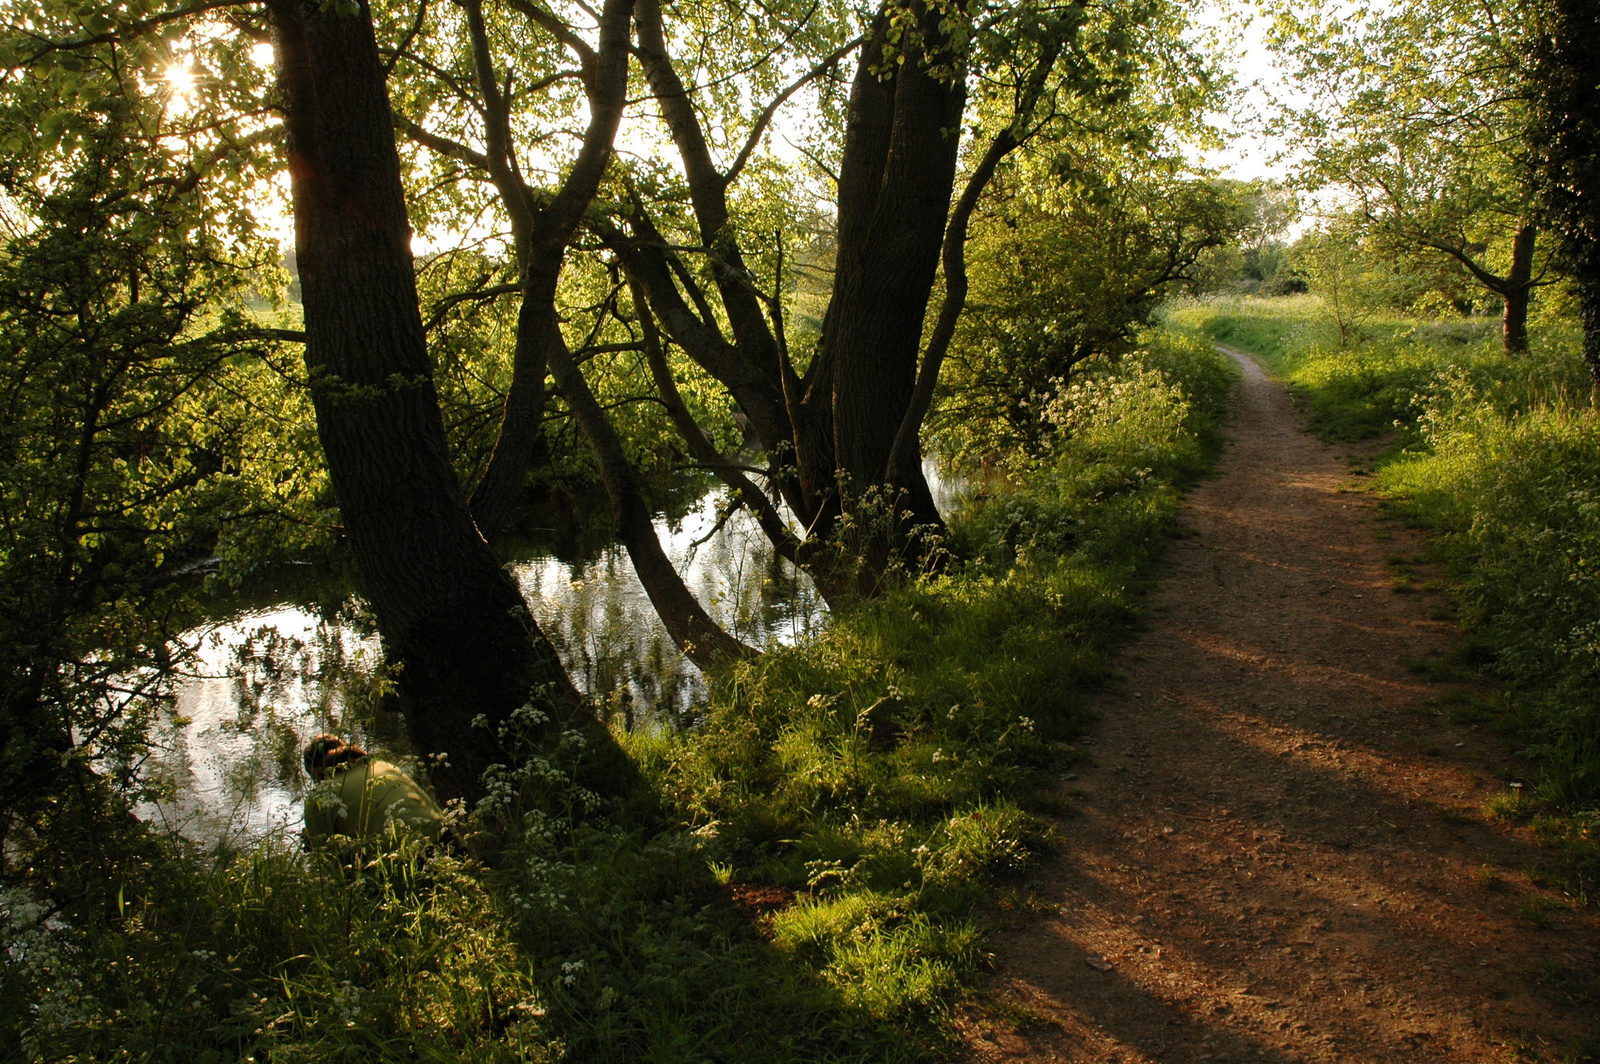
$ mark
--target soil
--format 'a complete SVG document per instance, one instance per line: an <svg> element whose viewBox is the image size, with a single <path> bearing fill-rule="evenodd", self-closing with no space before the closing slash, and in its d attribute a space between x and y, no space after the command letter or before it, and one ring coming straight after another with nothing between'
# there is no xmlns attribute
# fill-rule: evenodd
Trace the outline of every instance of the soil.
<svg viewBox="0 0 1600 1064"><path fill-rule="evenodd" d="M1524 771L1497 737L1455 720L1450 708L1475 692L1439 678L1461 633L1444 616L1448 596L1407 586L1432 579L1421 534L1382 514L1348 455L1303 433L1288 395L1245 355L1228 350L1244 370L1237 419L1217 476L1189 493L1184 522L1195 534L1172 544L1166 574L1151 596L1151 624L1124 653L1125 682L1101 698L1090 763L1061 784L1077 813L1059 822L1060 852L1012 902L1016 914L996 938L996 983L960 1020L970 1058L981 1061L1168 1062L1489 1061L1592 1058L1564 1055L1600 1015L1600 920L1543 885L1536 870L1552 861L1523 826L1489 818L1484 807Z"/></svg>

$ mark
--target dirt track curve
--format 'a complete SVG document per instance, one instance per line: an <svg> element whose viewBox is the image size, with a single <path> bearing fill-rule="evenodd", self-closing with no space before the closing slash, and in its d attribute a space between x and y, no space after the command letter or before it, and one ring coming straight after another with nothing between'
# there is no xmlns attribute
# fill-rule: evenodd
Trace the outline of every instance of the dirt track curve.
<svg viewBox="0 0 1600 1064"><path fill-rule="evenodd" d="M1152 595L1152 624L1124 653L1125 685L1102 699L1092 763L1063 784L1080 813L1059 823L1061 852L1030 885L1032 895L998 938L994 993L962 1019L970 1057L977 1061L1166 1062L1496 1061L1558 1058L1560 1047L1591 1022L1600 930L1592 912L1573 911L1530 880L1529 870L1548 860L1523 829L1489 823L1478 812L1506 784L1493 773L1505 765L1501 743L1438 712L1444 687L1421 680L1401 663L1447 652L1454 627L1426 616L1442 595L1395 593L1390 557L1419 555L1421 537L1379 514L1338 451L1301 432L1290 399L1249 358L1229 350L1244 372L1233 439L1216 476L1189 494L1184 521L1198 534L1172 544L1163 580Z"/></svg>

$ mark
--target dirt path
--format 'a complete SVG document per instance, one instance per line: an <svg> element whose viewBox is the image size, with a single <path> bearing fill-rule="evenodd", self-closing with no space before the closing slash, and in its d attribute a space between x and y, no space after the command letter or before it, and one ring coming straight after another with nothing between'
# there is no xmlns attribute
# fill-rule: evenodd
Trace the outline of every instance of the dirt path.
<svg viewBox="0 0 1600 1064"><path fill-rule="evenodd" d="M1337 451L1300 432L1289 398L1251 360L1231 351L1244 370L1239 416L1218 476L1190 494L1185 520L1199 535L1173 544L1165 578L1154 594L1152 626L1125 652L1126 685L1102 700L1093 764L1065 784L1082 814L1061 822L1062 852L1031 885L1035 898L999 938L997 991L965 1024L974 1059L1081 1062L1297 1061L1493 1061L1549 1058L1594 1016L1581 1002L1597 972L1594 914L1557 907L1526 873L1544 859L1524 831L1486 823L1475 814L1504 784L1500 743L1437 712L1443 687L1420 680L1400 663L1446 651L1452 626L1426 618L1441 595L1394 593L1389 557L1418 555L1421 538L1380 516Z"/></svg>

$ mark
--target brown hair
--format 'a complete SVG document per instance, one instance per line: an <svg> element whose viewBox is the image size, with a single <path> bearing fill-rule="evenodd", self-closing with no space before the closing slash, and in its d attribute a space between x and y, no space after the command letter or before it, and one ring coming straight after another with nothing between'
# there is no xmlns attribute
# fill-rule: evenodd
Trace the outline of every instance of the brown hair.
<svg viewBox="0 0 1600 1064"><path fill-rule="evenodd" d="M368 756L361 747L346 744L340 737L330 734L321 734L312 739L305 749L303 757L304 766L308 774L313 774L318 769L327 769Z"/></svg>

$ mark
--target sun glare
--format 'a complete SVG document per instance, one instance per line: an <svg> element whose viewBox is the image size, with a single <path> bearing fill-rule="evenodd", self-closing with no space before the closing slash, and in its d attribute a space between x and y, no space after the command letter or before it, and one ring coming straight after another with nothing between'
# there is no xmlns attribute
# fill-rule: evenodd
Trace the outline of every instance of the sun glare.
<svg viewBox="0 0 1600 1064"><path fill-rule="evenodd" d="M275 61L275 52L271 43L261 42L254 45L251 50L251 59L259 68L271 68Z"/></svg>
<svg viewBox="0 0 1600 1064"><path fill-rule="evenodd" d="M196 79L196 73L184 66L174 64L165 71L164 78L175 95L182 96L188 96L195 87Z"/></svg>

